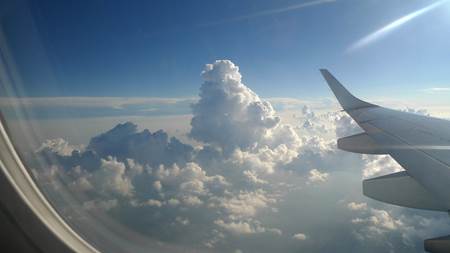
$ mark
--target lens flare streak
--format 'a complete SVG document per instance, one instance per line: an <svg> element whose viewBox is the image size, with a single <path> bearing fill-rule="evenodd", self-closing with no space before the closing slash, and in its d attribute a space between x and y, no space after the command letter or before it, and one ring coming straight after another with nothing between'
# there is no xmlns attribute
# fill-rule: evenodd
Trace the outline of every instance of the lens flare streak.
<svg viewBox="0 0 450 253"><path fill-rule="evenodd" d="M275 9L265 10L241 16L235 17L230 18L217 21L204 24L200 25L203 26L211 26L223 24L228 23L237 22L254 18L271 15L297 10L312 6L318 5L335 2L337 0L315 0L317 1L306 2L288 6Z"/></svg>
<svg viewBox="0 0 450 253"><path fill-rule="evenodd" d="M449 0L441 0L416 11L415 11L400 18L379 29L368 35L362 38L351 45L347 50L347 52L355 51L364 47L384 37L396 29L410 21L440 6Z"/></svg>

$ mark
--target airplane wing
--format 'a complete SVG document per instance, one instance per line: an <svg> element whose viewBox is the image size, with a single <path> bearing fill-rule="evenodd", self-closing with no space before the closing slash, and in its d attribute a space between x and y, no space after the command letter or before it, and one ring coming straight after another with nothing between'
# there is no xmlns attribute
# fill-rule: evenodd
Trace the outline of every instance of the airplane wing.
<svg viewBox="0 0 450 253"><path fill-rule="evenodd" d="M388 154L406 170L404 171L366 180L363 183L363 191L366 196L388 203L408 207L448 212L450 208L450 196L449 192L450 180L450 121L389 109L363 101L355 97L332 75L326 70L322 68L321 72L342 107L358 124L364 131L364 133L338 139L338 148L352 152L368 154ZM437 246L449 246L442 252L450 252L450 240L443 240L441 238L427 240L425 246L427 250L435 250Z"/></svg>

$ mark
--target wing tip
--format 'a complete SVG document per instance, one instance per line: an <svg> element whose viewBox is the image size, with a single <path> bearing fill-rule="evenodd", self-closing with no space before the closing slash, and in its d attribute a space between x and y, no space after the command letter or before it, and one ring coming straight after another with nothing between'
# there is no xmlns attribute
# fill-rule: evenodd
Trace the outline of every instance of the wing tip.
<svg viewBox="0 0 450 253"><path fill-rule="evenodd" d="M323 68L319 69L319 70L322 75L323 76L327 74L329 74L331 73L327 70L329 69Z"/></svg>
<svg viewBox="0 0 450 253"><path fill-rule="evenodd" d="M344 110L350 110L364 107L375 106L375 105L366 102L359 99L354 96L325 68L324 68L319 69L319 70L330 88L341 105Z"/></svg>

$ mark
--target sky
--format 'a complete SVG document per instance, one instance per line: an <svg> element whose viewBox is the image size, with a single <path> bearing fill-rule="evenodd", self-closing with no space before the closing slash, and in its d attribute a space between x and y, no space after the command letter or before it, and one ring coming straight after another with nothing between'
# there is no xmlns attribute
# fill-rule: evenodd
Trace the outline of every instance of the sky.
<svg viewBox="0 0 450 253"><path fill-rule="evenodd" d="M318 72L318 68L328 68L363 96L386 95L386 91L401 97L406 91L413 96L420 96L420 90L435 87L448 87L450 80L446 71L449 37L447 29L450 22L449 5L445 3L403 24L393 32L354 50L350 50L359 40L398 19L430 5L430 1L263 1L250 1L223 1L206 3L202 1L138 1L133 3L96 1L59 2L49 1L33 1L22 8L20 3L5 3L11 11L5 26L5 32L16 58L24 80L22 96L110 96L183 97L196 95L198 85L201 81L198 74L204 64L217 59L229 59L239 64L245 76L245 82L263 97L279 97L314 98L330 95ZM307 88L308 92L298 92Z"/></svg>
<svg viewBox="0 0 450 253"><path fill-rule="evenodd" d="M448 74L450 5L446 0L434 1L281 0L277 1L24 1L0 2L0 108L9 127L12 139L41 188L66 221L98 248L110 252L423 252L423 239L449 234L450 222L446 213L415 210L381 203L363 196L361 180L403 170L390 156L361 155L341 151L336 148L336 139L363 131L342 111L317 70L327 68L357 96L378 104L413 113L450 118L450 78Z"/></svg>

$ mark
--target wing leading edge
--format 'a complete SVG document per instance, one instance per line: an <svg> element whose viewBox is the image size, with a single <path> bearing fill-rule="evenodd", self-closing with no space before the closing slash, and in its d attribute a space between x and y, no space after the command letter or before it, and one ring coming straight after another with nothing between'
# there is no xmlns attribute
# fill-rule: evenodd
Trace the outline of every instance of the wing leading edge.
<svg viewBox="0 0 450 253"><path fill-rule="evenodd" d="M450 121L388 109L361 100L353 96L328 70L320 69L321 73L344 110L353 118L364 131L364 133L338 139L338 148L352 152L370 154L388 154L403 167L405 171L363 181L363 193L367 196L384 202L407 207L448 212L450 208L450 194L448 194L448 187L450 180ZM426 249L432 252L450 252L450 241L446 244L445 251L435 250L442 247L442 238L426 240ZM439 243L438 248L432 246Z"/></svg>

